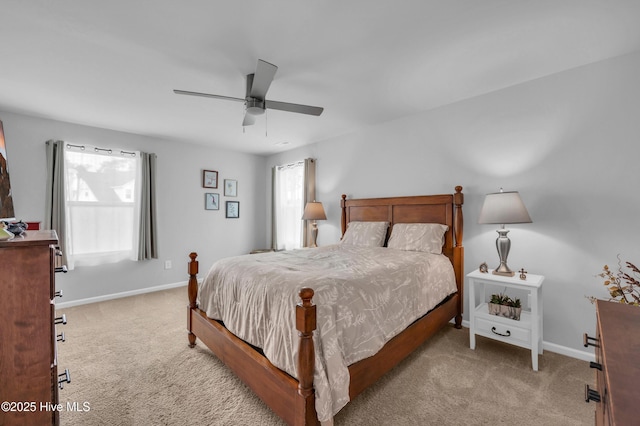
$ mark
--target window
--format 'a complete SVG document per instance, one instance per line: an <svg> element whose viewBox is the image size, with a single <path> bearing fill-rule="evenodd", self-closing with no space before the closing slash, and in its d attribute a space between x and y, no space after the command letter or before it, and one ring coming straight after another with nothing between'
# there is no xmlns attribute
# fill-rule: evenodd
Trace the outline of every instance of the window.
<svg viewBox="0 0 640 426"><path fill-rule="evenodd" d="M274 175L274 208L276 240L275 248L278 250L287 250L301 248L303 243L302 236L303 225L302 216L304 208L304 162L300 161L295 163L276 167Z"/></svg>
<svg viewBox="0 0 640 426"><path fill-rule="evenodd" d="M64 172L66 227L66 248L69 267L80 265L93 265L116 262L125 259L136 259L137 253L140 205L140 156L138 152L115 151L87 146L83 147L68 145L64 152Z"/></svg>
<svg viewBox="0 0 640 426"><path fill-rule="evenodd" d="M315 173L316 163L314 159L305 159L305 160L281 166L274 167L273 172L273 226L272 230L273 240L272 246L277 250L289 250L304 247L309 239L309 228L302 218L306 202L315 199Z"/></svg>

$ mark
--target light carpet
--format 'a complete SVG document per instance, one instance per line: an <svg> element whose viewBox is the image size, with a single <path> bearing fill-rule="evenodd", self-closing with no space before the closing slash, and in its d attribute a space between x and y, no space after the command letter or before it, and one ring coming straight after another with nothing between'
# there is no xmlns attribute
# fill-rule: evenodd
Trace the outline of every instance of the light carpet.
<svg viewBox="0 0 640 426"><path fill-rule="evenodd" d="M58 345L59 371L69 368L72 381L59 392L64 409L60 416L62 425L280 425L285 424L222 364L200 341L194 349L188 349L186 328L187 304L186 287L58 310L67 316L68 324L58 328L65 333L67 341ZM335 418L335 425L520 425L593 425L595 405L584 403L584 383L593 384L594 376L587 362L548 352L539 357L539 372L531 371L530 351L480 337L475 350L469 349L469 330L446 327L374 385L347 405ZM86 411L66 411L74 403Z"/></svg>

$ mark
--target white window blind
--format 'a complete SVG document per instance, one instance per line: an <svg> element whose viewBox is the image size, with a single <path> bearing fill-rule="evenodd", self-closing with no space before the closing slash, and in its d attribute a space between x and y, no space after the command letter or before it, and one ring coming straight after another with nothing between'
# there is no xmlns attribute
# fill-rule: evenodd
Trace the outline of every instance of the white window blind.
<svg viewBox="0 0 640 426"><path fill-rule="evenodd" d="M305 178L304 162L302 161L282 166L275 167L274 204L276 243L276 250L288 250L301 248L303 244L303 226L302 215L304 210L305 196L304 186Z"/></svg>
<svg viewBox="0 0 640 426"><path fill-rule="evenodd" d="M67 256L70 269L78 265L95 265L120 261L126 259L136 260L139 233L140 193L140 156L138 152L129 152L85 146L67 145L64 154L65 203L67 232Z"/></svg>

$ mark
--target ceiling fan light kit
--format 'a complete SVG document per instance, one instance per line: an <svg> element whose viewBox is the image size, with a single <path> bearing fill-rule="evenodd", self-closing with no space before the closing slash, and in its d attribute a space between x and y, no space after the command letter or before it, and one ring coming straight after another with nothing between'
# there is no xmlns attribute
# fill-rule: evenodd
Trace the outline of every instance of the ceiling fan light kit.
<svg viewBox="0 0 640 426"><path fill-rule="evenodd" d="M272 109L303 114L318 116L323 112L323 108L319 107L304 105L275 101L266 100L266 94L278 68L274 65L262 60L258 60L255 74L246 75L246 93L245 98L237 98L219 95L179 90L175 89L174 93L182 95L209 97L218 99L244 102L245 106L245 116L242 125L246 126L255 124L255 117L264 114L266 109Z"/></svg>
<svg viewBox="0 0 640 426"><path fill-rule="evenodd" d="M260 115L264 114L265 111L264 102L256 99L250 98L248 98L245 104L246 108L246 112L251 114L254 115Z"/></svg>

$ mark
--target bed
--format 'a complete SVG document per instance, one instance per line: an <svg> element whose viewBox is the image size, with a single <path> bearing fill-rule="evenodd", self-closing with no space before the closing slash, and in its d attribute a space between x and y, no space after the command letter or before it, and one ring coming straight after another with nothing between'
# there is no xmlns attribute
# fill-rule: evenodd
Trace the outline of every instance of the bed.
<svg viewBox="0 0 640 426"><path fill-rule="evenodd" d="M319 423L316 408L316 395L314 384L317 360L314 344L314 330L318 335L318 316L324 305L320 303L320 310L314 303L314 285L304 280L298 291L298 303L292 302L290 315L297 331L297 342L291 344L292 348L286 348L295 358L295 374L290 374L272 364L262 349L238 337L226 328L222 321L211 319L198 303L198 262L196 253L191 253L188 266L189 276L188 292L189 300L187 325L190 348L199 339L213 352L278 415L286 422L293 425L313 425ZM386 240L392 232L395 224L437 223L446 225L442 252L451 264L455 281L453 292L428 312L410 323L403 331L386 341L378 351L344 367L348 373L348 398L352 399L401 361L434 334L453 320L456 328L460 328L462 319L464 249L463 245L462 188L458 186L453 194L364 199L349 199L343 194L341 202L341 223L343 237L350 225L362 222L389 222ZM272 253L242 256L240 261L270 262ZM307 252L322 254L340 249L330 247L322 249L307 249ZM319 390L325 385L318 383ZM320 301L321 293L316 296Z"/></svg>

